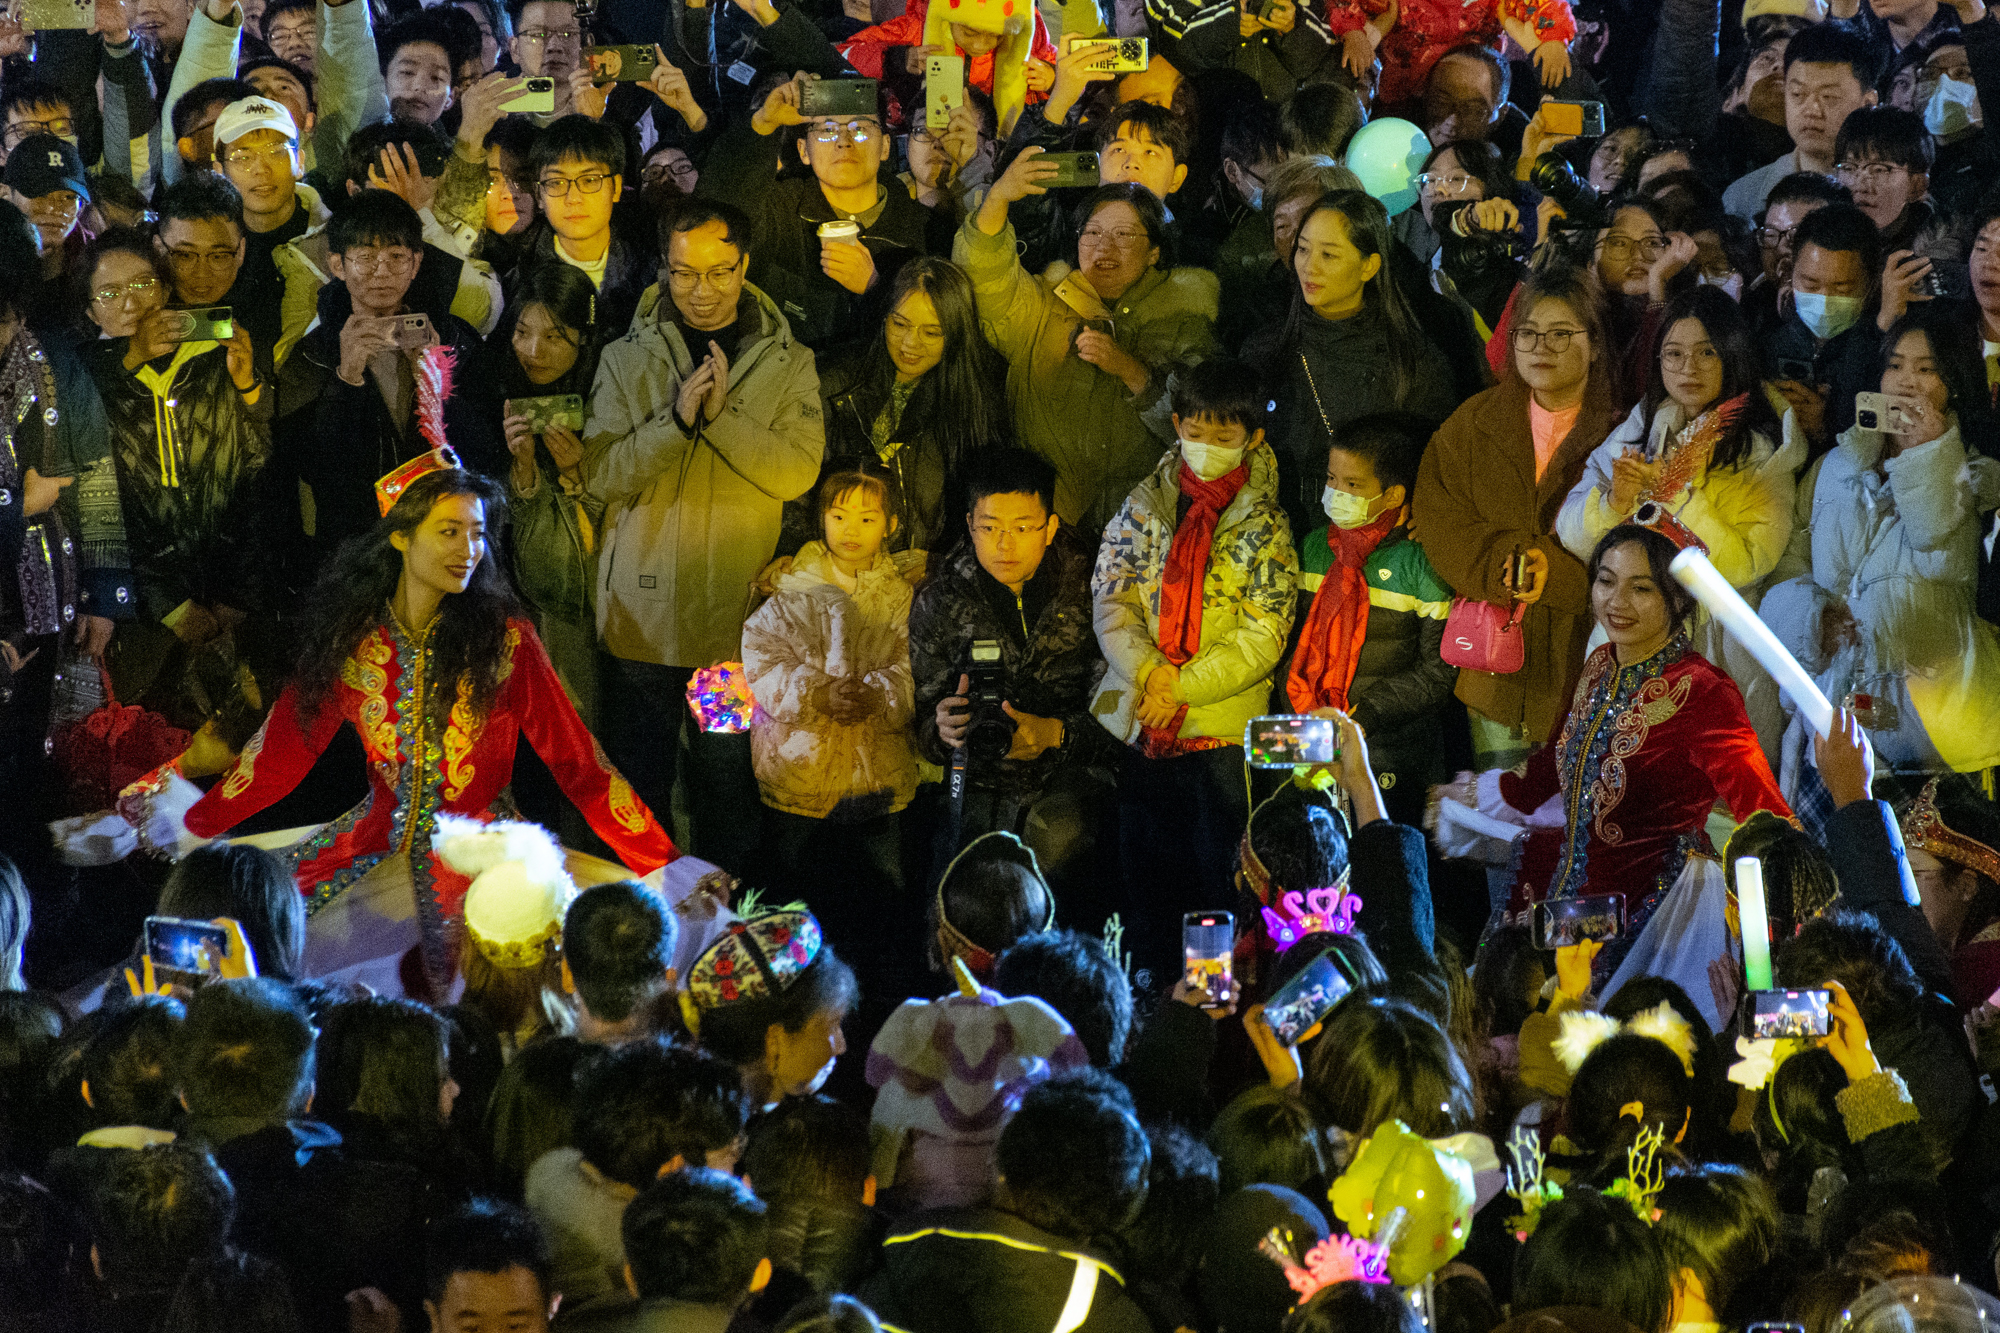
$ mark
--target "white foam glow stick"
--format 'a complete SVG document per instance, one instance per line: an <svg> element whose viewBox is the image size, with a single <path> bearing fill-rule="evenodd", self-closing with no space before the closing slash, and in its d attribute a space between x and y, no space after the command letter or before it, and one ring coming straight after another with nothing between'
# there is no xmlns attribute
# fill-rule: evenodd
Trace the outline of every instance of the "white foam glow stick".
<svg viewBox="0 0 2000 1333"><path fill-rule="evenodd" d="M1770 989L1772 984L1769 929L1760 859L1753 857L1741 857L1735 863L1737 896L1747 985L1751 989Z"/></svg>
<svg viewBox="0 0 2000 1333"><path fill-rule="evenodd" d="M1832 722L1832 706L1803 668L1697 546L1687 546L1670 563L1670 573L1752 654L1805 716L1819 736L1829 736Z"/></svg>

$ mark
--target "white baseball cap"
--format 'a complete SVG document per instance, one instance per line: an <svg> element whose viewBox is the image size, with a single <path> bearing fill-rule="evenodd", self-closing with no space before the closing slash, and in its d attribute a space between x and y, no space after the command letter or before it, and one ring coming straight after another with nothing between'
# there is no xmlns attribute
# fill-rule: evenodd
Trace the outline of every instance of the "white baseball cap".
<svg viewBox="0 0 2000 1333"><path fill-rule="evenodd" d="M296 144L299 137L296 125L287 109L272 99L259 96L237 100L226 107L214 124L214 140L219 145L227 145L254 131L263 130L277 130Z"/></svg>

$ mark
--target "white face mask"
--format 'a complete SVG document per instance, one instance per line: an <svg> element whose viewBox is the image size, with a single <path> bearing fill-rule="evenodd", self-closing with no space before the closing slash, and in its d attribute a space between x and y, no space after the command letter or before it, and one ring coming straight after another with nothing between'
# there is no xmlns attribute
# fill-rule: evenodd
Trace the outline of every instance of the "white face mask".
<svg viewBox="0 0 2000 1333"><path fill-rule="evenodd" d="M1922 114L1926 130L1941 140L1954 138L1983 125L1983 113L1978 100L1978 91L1975 84L1942 76L1924 107Z"/></svg>
<svg viewBox="0 0 2000 1333"><path fill-rule="evenodd" d="M1380 515L1371 511L1382 497L1370 499L1357 496L1329 484L1323 489L1322 506L1330 522L1339 528L1350 529L1366 526Z"/></svg>
<svg viewBox="0 0 2000 1333"><path fill-rule="evenodd" d="M1717 278L1704 273L1697 276L1698 285L1714 286L1720 288L1733 300L1740 300L1743 281L1742 275L1733 271L1725 277Z"/></svg>
<svg viewBox="0 0 2000 1333"><path fill-rule="evenodd" d="M1864 304L1862 298L1795 292L1793 297L1795 309L1800 319L1819 340L1830 340L1845 332L1859 320Z"/></svg>
<svg viewBox="0 0 2000 1333"><path fill-rule="evenodd" d="M1244 447L1230 447L1203 443L1182 438L1179 445L1182 459L1201 481L1214 481L1228 474L1239 466L1246 451Z"/></svg>

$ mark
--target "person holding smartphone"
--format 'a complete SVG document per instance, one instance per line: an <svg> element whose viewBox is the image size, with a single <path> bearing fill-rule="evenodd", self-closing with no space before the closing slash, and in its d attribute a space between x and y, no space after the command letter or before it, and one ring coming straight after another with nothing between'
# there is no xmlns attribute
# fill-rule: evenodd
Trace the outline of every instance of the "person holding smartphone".
<svg viewBox="0 0 2000 1333"><path fill-rule="evenodd" d="M1797 506L1799 533L1785 559L1795 576L1769 590L1759 613L1835 703L1851 697L1882 766L1902 772L1979 771L2000 761L2000 639L1974 608L1983 514L2000 504L2000 471L1981 447L1990 448L1994 429L1978 337L1970 323L1939 301L1916 306L1890 329L1878 365L1878 429L1853 426L1801 481ZM1786 739L1788 752L1809 742L1808 728L1796 719ZM1793 790L1808 780L1808 768L1793 776Z"/></svg>

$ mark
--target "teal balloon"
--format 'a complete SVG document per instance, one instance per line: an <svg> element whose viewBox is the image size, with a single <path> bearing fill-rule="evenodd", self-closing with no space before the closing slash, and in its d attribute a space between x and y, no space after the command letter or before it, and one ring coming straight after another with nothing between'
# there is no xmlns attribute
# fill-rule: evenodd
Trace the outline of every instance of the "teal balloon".
<svg viewBox="0 0 2000 1333"><path fill-rule="evenodd" d="M1366 192L1380 201L1392 217L1416 204L1419 194L1416 178L1431 147L1425 132L1410 122L1395 117L1371 121L1353 136L1346 157L1346 165L1359 177Z"/></svg>

